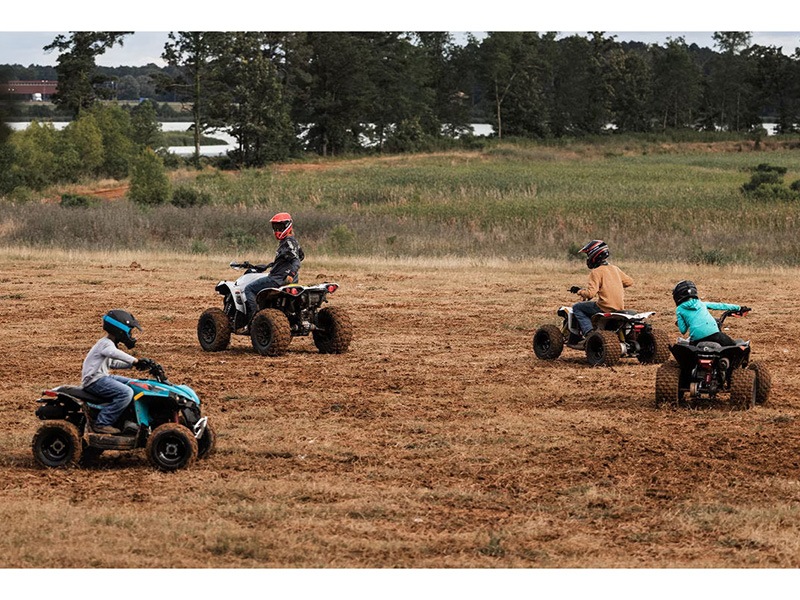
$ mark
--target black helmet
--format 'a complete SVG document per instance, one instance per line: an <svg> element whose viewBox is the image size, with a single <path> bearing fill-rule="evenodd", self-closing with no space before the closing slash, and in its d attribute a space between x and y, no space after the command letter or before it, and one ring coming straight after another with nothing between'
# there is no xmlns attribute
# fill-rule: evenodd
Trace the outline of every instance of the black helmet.
<svg viewBox="0 0 800 600"><path fill-rule="evenodd" d="M103 318L103 329L113 337L115 342L122 342L128 349L132 349L136 343L134 328L143 331L135 317L126 311L118 309L114 309L105 314Z"/></svg>
<svg viewBox="0 0 800 600"><path fill-rule="evenodd" d="M698 298L697 288L693 282L689 280L682 280L674 288L672 293L676 306L677 306L692 298Z"/></svg>
<svg viewBox="0 0 800 600"><path fill-rule="evenodd" d="M610 257L610 252L606 243L602 240L592 240L580 249L579 253L587 253L587 261L586 261L588 268L593 269L605 263L605 261Z"/></svg>

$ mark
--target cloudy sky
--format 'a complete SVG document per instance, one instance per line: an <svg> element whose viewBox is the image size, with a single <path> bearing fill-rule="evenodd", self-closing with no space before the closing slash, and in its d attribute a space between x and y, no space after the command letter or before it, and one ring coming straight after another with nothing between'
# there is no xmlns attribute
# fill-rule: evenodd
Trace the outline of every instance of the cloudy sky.
<svg viewBox="0 0 800 600"><path fill-rule="evenodd" d="M140 0L110 14L108 0L81 0L81 11L76 11L74 3L52 0L38 0L28 12L23 2L15 2L10 13L6 10L0 23L0 64L55 65L58 52L45 53L42 49L59 33L82 30L136 31L126 38L122 47L115 47L97 59L97 63L105 66L163 64L160 56L170 30L242 30L321 31L331 30L392 31L429 30L482 33L486 31L557 31L563 34L603 31L621 41L634 40L650 43L664 43L668 37L683 36L687 42L712 47L711 31L751 31L753 44L781 46L785 54L790 55L800 46L800 32L781 32L783 22L773 14L754 14L751 2L724 1L673 0L668 4L650 3L649 14L642 0L610 0L600 3L595 0L574 0L544 9L532 2L521 10L519 0L455 1L406 0L387 6L372 0L305 0L295 8L261 3L256 11L237 3L240 9L225 14L216 2L203 11L203 0L195 0L188 11L186 6L171 9L154 0Z"/></svg>

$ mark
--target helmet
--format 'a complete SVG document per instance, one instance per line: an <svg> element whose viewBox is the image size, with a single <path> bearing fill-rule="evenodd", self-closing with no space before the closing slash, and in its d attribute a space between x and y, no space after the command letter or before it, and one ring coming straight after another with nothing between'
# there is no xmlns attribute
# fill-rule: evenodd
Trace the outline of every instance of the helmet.
<svg viewBox="0 0 800 600"><path fill-rule="evenodd" d="M610 257L610 252L606 243L601 240L592 240L580 249L579 252L587 254L587 264L588 268L593 269L603 264Z"/></svg>
<svg viewBox="0 0 800 600"><path fill-rule="evenodd" d="M698 298L698 293L694 282L687 280L682 280L674 288L672 293L676 306L677 306L692 298Z"/></svg>
<svg viewBox="0 0 800 600"><path fill-rule="evenodd" d="M282 240L291 235L292 235L292 219L290 213L278 213L272 217L271 221L272 229L277 240Z"/></svg>
<svg viewBox="0 0 800 600"><path fill-rule="evenodd" d="M136 343L134 328L143 331L135 317L126 311L118 309L114 309L105 314L103 318L103 329L112 336L116 343L122 342L128 349L132 349Z"/></svg>

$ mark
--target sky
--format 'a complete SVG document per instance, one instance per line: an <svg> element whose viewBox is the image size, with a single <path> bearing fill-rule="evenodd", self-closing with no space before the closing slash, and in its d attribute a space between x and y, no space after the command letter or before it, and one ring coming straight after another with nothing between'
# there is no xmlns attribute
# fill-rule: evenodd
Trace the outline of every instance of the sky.
<svg viewBox="0 0 800 600"><path fill-rule="evenodd" d="M557 31L564 35L600 30L620 40L662 44L670 37L683 36L687 43L713 47L712 31L751 31L754 44L782 46L784 54L791 55L800 45L800 32L782 32L780 15L754 15L752 3L676 0L664 5L627 0L608 0L604 3L588 0L571 0L563 9L532 6L521 9L519 0L495 0L491 2L408 0L376 10L380 2L359 0L305 0L295 8L262 4L260 9L242 9L223 14L217 2L204 12L202 0L196 0L188 11L185 5L173 12L153 0L138 0L135 5L127 4L123 15L109 16L108 1L82 0L80 15L74 9L74 3L50 0L39 0L32 15L18 2L5 12L0 23L0 64L56 65L57 51L45 53L42 48L53 41L58 33L89 30L134 31L123 43L97 58L97 64L104 66L139 66L151 63L163 65L161 57L168 31L187 30L358 31L399 31L422 30L460 32L472 32L479 37L487 31Z"/></svg>

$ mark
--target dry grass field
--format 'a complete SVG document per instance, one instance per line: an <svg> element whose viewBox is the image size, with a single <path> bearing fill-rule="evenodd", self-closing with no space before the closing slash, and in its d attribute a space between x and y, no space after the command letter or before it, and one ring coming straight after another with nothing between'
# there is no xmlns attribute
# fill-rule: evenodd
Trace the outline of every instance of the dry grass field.
<svg viewBox="0 0 800 600"><path fill-rule="evenodd" d="M657 311L653 322L677 337L670 291L677 279L694 278L704 299L742 303L755 309L746 319L731 320L731 333L753 341L754 356L769 364L775 385L768 405L734 413L723 404L693 409L653 408L655 367L629 362L614 368L590 368L577 351L567 350L556 362L537 361L530 346L536 325L555 321L557 306L576 300L565 289L586 280L584 263L438 260L412 262L308 257L300 274L305 283L330 278L342 284L330 303L347 308L357 330L349 353L320 356L309 339L295 338L286 357L268 358L255 354L247 338L235 337L230 351L212 354L201 351L194 332L200 312L221 302L212 289L218 280L236 277L226 262L243 257L73 253L0 249L0 567L411 568L800 567L800 373L797 366L800 288L798 270L639 263L620 264L636 281L628 296L629 307ZM215 455L173 475L152 470L143 453L106 453L94 467L48 471L34 463L29 446L38 422L33 413L40 393L49 386L78 382L84 355L101 334L100 316L111 307L131 310L145 327L135 353L160 361L173 382L190 384L199 394L219 438Z"/></svg>

